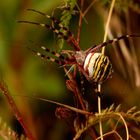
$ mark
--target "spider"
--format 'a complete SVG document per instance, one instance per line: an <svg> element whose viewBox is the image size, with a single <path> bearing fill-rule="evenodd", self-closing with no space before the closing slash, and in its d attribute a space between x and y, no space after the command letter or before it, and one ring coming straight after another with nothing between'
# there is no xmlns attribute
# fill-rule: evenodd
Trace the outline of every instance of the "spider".
<svg viewBox="0 0 140 140"><path fill-rule="evenodd" d="M26 9L28 10L39 14L44 16L49 19L54 23L54 26L46 24L42 23L35 22L23 20L18 22L22 23L26 23L33 24L39 26L44 27L52 31L57 35L61 36L66 42L72 46L74 50L63 50L59 53L57 53L53 51L51 53L50 49L47 48L43 46L41 46L41 49L54 55L54 58L50 57L40 53L41 52L36 52L34 51L35 54L45 60L50 60L50 61L58 63L60 65L69 66L67 65L73 66L71 65L76 65L81 73L85 76L88 81L91 81L100 84L110 77L112 73L113 69L112 70L112 65L108 57L108 56L96 51L103 47L109 44L111 44L115 42L117 42L122 39L133 37L140 37L140 35L124 35L102 43L101 44L92 46L88 49L84 51L80 49L80 47L72 32L67 28L63 26L59 20L53 17L39 11L32 9ZM65 34L61 31L65 31ZM55 25L57 25L57 29L55 26ZM66 54L66 58L65 56Z"/></svg>

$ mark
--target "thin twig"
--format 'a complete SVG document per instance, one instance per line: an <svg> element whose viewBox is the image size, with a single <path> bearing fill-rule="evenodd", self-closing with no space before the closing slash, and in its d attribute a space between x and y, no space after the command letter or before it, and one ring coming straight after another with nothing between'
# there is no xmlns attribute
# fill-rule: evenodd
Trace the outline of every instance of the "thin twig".
<svg viewBox="0 0 140 140"><path fill-rule="evenodd" d="M117 125L118 126L121 119L120 117L118 120L119 121L117 121L115 126L114 129L115 131L117 129Z"/></svg>
<svg viewBox="0 0 140 140"><path fill-rule="evenodd" d="M115 2L115 0L112 0L112 1L109 13L106 25L105 30L105 32L103 41L104 43L107 39L107 35L110 21L114 6ZM102 123L100 119L99 124L100 132L101 140L103 140L103 136ZM100 115L101 113L101 99L98 95L98 111ZM106 53L105 52L105 47L103 47L102 50L102 54ZM101 86L99 83L98 85L98 89L100 92L101 88Z"/></svg>
<svg viewBox="0 0 140 140"><path fill-rule="evenodd" d="M105 32L103 41L104 43L107 39L107 37L109 25L111 18L114 6L115 2L115 0L112 0L112 1L109 13L106 25L105 30ZM105 47L103 47L102 50L102 54L106 53L105 52Z"/></svg>
<svg viewBox="0 0 140 140"><path fill-rule="evenodd" d="M84 2L84 0L81 0L81 8L80 12L79 23L77 37L77 41L79 45L80 39L80 38L82 26L83 13L82 13Z"/></svg>
<svg viewBox="0 0 140 140"><path fill-rule="evenodd" d="M83 15L84 18L87 13L91 8L96 1L97 0L93 0L92 2L87 8L84 12Z"/></svg>
<svg viewBox="0 0 140 140"><path fill-rule="evenodd" d="M119 137L119 140L123 140L122 137L118 134L119 133L114 130L113 130L109 132L108 132L103 135L104 137L110 135L114 133L115 134ZM99 137L95 140L97 140L101 139L101 137Z"/></svg>
<svg viewBox="0 0 140 140"><path fill-rule="evenodd" d="M72 106L61 103L47 99L46 99L39 97L33 96L19 95L12 95L15 96L25 98L38 100L50 103L58 105L69 109L75 112L85 115L93 115L93 113L91 112L85 111L82 109L80 109L73 107Z"/></svg>
<svg viewBox="0 0 140 140"><path fill-rule="evenodd" d="M103 140L103 136L102 123L100 118L99 123L100 134L101 140ZM102 97L98 96L98 110L99 116L101 113L101 98ZM98 84L98 92L101 93L101 84Z"/></svg>
<svg viewBox="0 0 140 140"><path fill-rule="evenodd" d="M10 94L6 84L5 84L3 80L1 83L0 81L0 90L6 98L8 103L9 103L9 105L11 108L13 112L13 113L18 121L19 121L24 130L27 137L31 140L36 140L29 129L28 128L24 121L22 116L15 103L11 95Z"/></svg>

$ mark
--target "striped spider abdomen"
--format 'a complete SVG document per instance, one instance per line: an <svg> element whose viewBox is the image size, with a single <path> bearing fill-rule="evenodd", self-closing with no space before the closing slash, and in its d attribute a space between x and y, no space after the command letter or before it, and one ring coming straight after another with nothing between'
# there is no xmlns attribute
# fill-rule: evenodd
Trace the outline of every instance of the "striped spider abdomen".
<svg viewBox="0 0 140 140"><path fill-rule="evenodd" d="M111 62L110 61L108 57L101 53L97 53L91 52L93 53L89 53L86 57L84 63L84 70L88 75L90 79L94 82L101 83L110 77L113 71Z"/></svg>

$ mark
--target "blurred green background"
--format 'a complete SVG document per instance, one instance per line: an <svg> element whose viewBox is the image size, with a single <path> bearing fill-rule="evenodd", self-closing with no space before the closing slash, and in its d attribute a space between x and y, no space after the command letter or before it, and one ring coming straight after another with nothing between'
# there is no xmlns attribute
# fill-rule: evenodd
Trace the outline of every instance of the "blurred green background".
<svg viewBox="0 0 140 140"><path fill-rule="evenodd" d="M50 62L45 62L33 55L33 53L27 47L39 50L38 46L44 45L47 47L55 50L56 46L56 36L46 29L27 24L19 24L17 20L26 20L42 22L48 22L45 18L37 14L26 11L27 8L31 8L50 14L59 6L63 4L63 1L59 0L1 0L0 7L0 74L8 86L8 88L24 118L35 136L40 140L58 140L73 139L69 128L63 121L59 120L55 117L55 110L56 106L49 103L40 101L33 99L22 97L22 95L31 96L29 97L36 96L41 97L68 104L73 105L73 98L71 93L66 88L65 80L67 79L63 70L57 65ZM136 105L139 110L140 108L139 100L140 98L140 75L139 71L140 59L140 46L139 48L140 39L138 38L126 42L126 46L123 41L118 48L107 47L106 52L109 56L113 64L114 72L113 77L103 84L103 98L102 100L104 108L113 103L117 105L121 103L124 110ZM105 1L99 1L94 4L85 17L85 21L83 23L81 37L81 48L84 50L88 48L92 45L101 43L103 41L104 29L104 25L105 25L110 2L103 0ZM118 0L116 4L113 16L111 20L110 33L110 37L118 36L120 34L140 34L140 16L139 1L132 1L137 4L134 5L127 1L121 2ZM0 95L0 116L4 122L6 122L14 131L22 132L19 125L11 111L5 99L1 93ZM71 30L76 34L78 22L78 17L77 15L71 19ZM85 2L84 9L86 9L93 1L87 0ZM64 49L72 49L67 45L65 44ZM93 105L97 105L95 99L93 99ZM91 99L92 99L91 93L90 95ZM92 90L92 86L90 90Z"/></svg>

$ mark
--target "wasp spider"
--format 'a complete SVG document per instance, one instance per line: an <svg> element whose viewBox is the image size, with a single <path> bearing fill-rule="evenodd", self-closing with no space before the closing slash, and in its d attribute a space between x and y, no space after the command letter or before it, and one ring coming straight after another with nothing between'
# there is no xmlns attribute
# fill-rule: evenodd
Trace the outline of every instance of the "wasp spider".
<svg viewBox="0 0 140 140"><path fill-rule="evenodd" d="M38 52L35 52L35 54L45 60L49 60L57 63L60 65L66 65L64 66L76 64L77 68L78 66L79 71L81 71L88 81L92 81L97 83L101 83L110 77L112 72L112 65L108 57L101 53L97 52L97 50L98 50L104 46L117 42L122 39L133 37L140 37L140 35L124 35L102 43L98 45L93 46L86 50L85 51L81 50L79 45L72 32L61 24L61 22L53 17L39 11L37 11L33 9L27 9L30 11L35 12L44 16L52 21L53 21L53 23L57 25L57 28L51 25L47 24L29 21L18 21L21 23L28 23L43 27L44 27L47 29L52 31L63 38L69 44L74 48L74 51L70 50L61 51L60 53L57 53L53 51L51 53L56 56L53 58L45 55ZM45 46L41 46L41 50L42 49L47 52L51 52L50 51L49 49L44 47ZM65 31L66 34L63 33L62 30Z"/></svg>

